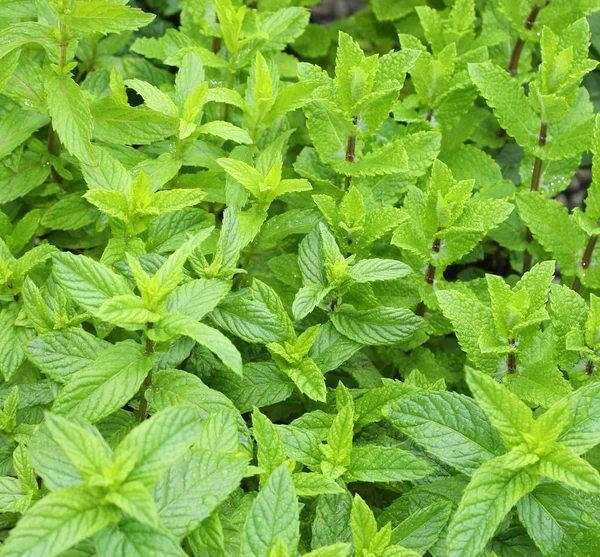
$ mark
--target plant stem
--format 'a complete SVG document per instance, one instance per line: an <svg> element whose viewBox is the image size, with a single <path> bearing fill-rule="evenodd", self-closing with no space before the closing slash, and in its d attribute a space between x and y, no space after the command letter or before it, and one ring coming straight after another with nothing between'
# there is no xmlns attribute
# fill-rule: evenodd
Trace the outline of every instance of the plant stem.
<svg viewBox="0 0 600 557"><path fill-rule="evenodd" d="M508 373L512 374L516 373L516 361L517 357L515 352L509 352L507 358L507 369Z"/></svg>
<svg viewBox="0 0 600 557"><path fill-rule="evenodd" d="M589 360L586 365L585 372L585 374L589 376L593 374L595 370L595 365L593 361Z"/></svg>
<svg viewBox="0 0 600 557"><path fill-rule="evenodd" d="M509 75L513 76L517 74L517 69L519 61L525 42L522 38L519 37L516 42L514 47L512 53L508 69Z"/></svg>
<svg viewBox="0 0 600 557"><path fill-rule="evenodd" d="M150 370L143 383L141 389L141 399L140 404L137 411L137 415L140 420L143 421L148 418L148 403L145 394L147 390L150 386L152 382L152 370ZM146 337L146 342L145 355L149 356L154 353L154 342L148 337ZM147 328L154 328L154 323L147 323Z"/></svg>
<svg viewBox="0 0 600 557"><path fill-rule="evenodd" d="M543 162L542 158L536 157L533 170L530 191L539 191L542 172ZM546 145L548 122L542 122L539 133L538 144L541 148ZM531 254L527 251L524 252L523 274L531 269L532 263L532 259ZM528 227L526 234L526 242L530 244L533 240L531 232Z"/></svg>
<svg viewBox="0 0 600 557"><path fill-rule="evenodd" d="M436 269L433 264L429 263L426 271L424 277L426 283L433 286L435 282L435 275ZM441 242L439 238L435 238L431 248L432 252L439 253L440 249ZM416 315L423 317L425 313L425 305L422 300L417 307L416 311Z"/></svg>
<svg viewBox="0 0 600 557"><path fill-rule="evenodd" d="M48 152L52 155L58 157L60 154L60 150L55 131L51 122L48 131ZM51 166L51 176L54 182L60 184L63 182L63 178L59 175L54 166Z"/></svg>
<svg viewBox="0 0 600 557"><path fill-rule="evenodd" d="M425 117L425 120L431 123L433 115L433 109L429 109Z"/></svg>
<svg viewBox="0 0 600 557"><path fill-rule="evenodd" d="M519 61L525 42L520 36L514 46L508 69L509 74L513 76L517 74ZM524 24L525 29L531 30L541 9L549 4L551 0L547 0L543 5L536 3L526 20Z"/></svg>
<svg viewBox="0 0 600 557"><path fill-rule="evenodd" d="M353 134L348 137L348 139L346 151L345 160L351 163L355 162L356 135ZM349 188L351 183L351 176L345 175L345 188L346 192ZM359 117L355 116L353 118L353 125L356 126Z"/></svg>
<svg viewBox="0 0 600 557"><path fill-rule="evenodd" d="M213 36L212 48L212 52L217 55L221 48L221 38L216 36L214 38ZM215 14L215 20L218 26L220 23L219 16Z"/></svg>
<svg viewBox="0 0 600 557"><path fill-rule="evenodd" d="M233 52L230 62L230 67L227 88L231 90L233 87L235 74L237 71L236 67L237 61L237 52ZM222 119L226 122L230 121L229 120L230 105L226 102L225 107L224 118Z"/></svg>
<svg viewBox="0 0 600 557"><path fill-rule="evenodd" d="M586 247L580 263L583 270L587 269L590 265L592 256L598 240L598 236L593 234L590 238ZM574 291L579 292L581 287L581 282L580 277L576 277L573 283L572 288Z"/></svg>

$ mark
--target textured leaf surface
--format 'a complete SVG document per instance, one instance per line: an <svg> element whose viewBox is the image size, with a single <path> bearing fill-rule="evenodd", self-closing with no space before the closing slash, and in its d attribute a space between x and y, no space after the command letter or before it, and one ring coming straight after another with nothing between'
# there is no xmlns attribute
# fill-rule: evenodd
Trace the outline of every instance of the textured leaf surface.
<svg viewBox="0 0 600 557"><path fill-rule="evenodd" d="M388 418L393 425L403 431L427 451L462 472L471 475L485 462L504 452L501 438L472 399L456 393L438 392L425 394L409 395L392 405L388 411Z"/></svg>

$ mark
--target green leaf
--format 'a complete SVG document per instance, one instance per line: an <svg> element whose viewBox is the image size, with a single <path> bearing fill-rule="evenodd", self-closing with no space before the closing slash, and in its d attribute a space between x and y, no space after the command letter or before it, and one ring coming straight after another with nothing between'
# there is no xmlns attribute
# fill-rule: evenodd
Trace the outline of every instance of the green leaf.
<svg viewBox="0 0 600 557"><path fill-rule="evenodd" d="M349 306L343 306L340 310L331 315L332 322L338 331L352 340L363 344L380 345L388 345L408 340L416 331L423 327L424 323L422 319L407 309L401 308L378 307L370 310L357 310Z"/></svg>
<svg viewBox="0 0 600 557"><path fill-rule="evenodd" d="M0 121L0 159L5 157L26 140L37 130L43 126L48 122L48 118L44 115L33 112L20 109L14 109L3 115Z"/></svg>
<svg viewBox="0 0 600 557"><path fill-rule="evenodd" d="M328 461L321 463L321 467L325 475L334 479L342 475L351 463L352 444L354 431L354 414L352 404L345 404L335 417L327 434L327 444L318 447L325 456Z"/></svg>
<svg viewBox="0 0 600 557"><path fill-rule="evenodd" d="M378 531L376 521L373 512L359 494L355 494L353 501L350 522L353 544L356 554L365 553L371 548L372 543L376 537Z"/></svg>
<svg viewBox="0 0 600 557"><path fill-rule="evenodd" d="M322 494L330 494L343 493L344 491L335 481L320 474L309 472L297 472L292 475L292 478L296 492L299 497L315 497Z"/></svg>
<svg viewBox="0 0 600 557"><path fill-rule="evenodd" d="M25 152L19 159L19 163L13 168L6 165L6 163L0 163L0 204L4 204L26 195L44 182L49 173L50 169L41 163L38 155L32 152Z"/></svg>
<svg viewBox="0 0 600 557"><path fill-rule="evenodd" d="M494 111L502 127L514 138L521 147L531 150L537 145L540 126L540 120L527 100L523 89L518 80L513 79L505 70L490 62L475 64L469 64L469 72L473 81Z"/></svg>
<svg viewBox="0 0 600 557"><path fill-rule="evenodd" d="M290 474L285 463L274 471L267 482L254 501L246 520L243 531L241 554L250 557L269 557L270 552L275 546L277 540L281 539L294 552L299 541L299 519L298 502Z"/></svg>
<svg viewBox="0 0 600 557"><path fill-rule="evenodd" d="M399 261L383 259L366 259L358 262L348 269L348 273L355 281L360 283L367 282L388 280L392 280L404 277L412 272L409 266Z"/></svg>
<svg viewBox="0 0 600 557"><path fill-rule="evenodd" d="M134 90L143 97L145 105L150 109L156 112L159 112L168 116L176 118L179 116L179 109L170 96L151 84L137 79L131 79L123 82L126 86Z"/></svg>
<svg viewBox="0 0 600 557"><path fill-rule="evenodd" d="M117 410L125 404L135 395L143 381L154 364L155 357L146 355L143 347L135 342L128 340L111 346L104 351L88 366L74 375L63 388L56 399L52 408L58 414L69 416L76 416L90 422L99 421Z"/></svg>
<svg viewBox="0 0 600 557"><path fill-rule="evenodd" d="M600 384L596 383L591 383L575 391L569 398L571 401L571 410L558 441L562 443L571 449L577 454L582 454L590 449L600 443Z"/></svg>
<svg viewBox="0 0 600 557"><path fill-rule="evenodd" d="M349 543L338 543L328 546L319 548L312 551L304 554L304 557L346 557L350 555L351 547Z"/></svg>
<svg viewBox="0 0 600 557"><path fill-rule="evenodd" d="M0 508L2 513L16 512L15 505L22 499L25 494L20 482L19 479L11 477L2 477L0 480Z"/></svg>
<svg viewBox="0 0 600 557"><path fill-rule="evenodd" d="M156 551L162 557L183 557L187 554L182 550L178 541L166 531L160 528L154 528L130 519L123 519L116 525L110 525L97 534L94 539L98 552L98 557L142 557Z"/></svg>
<svg viewBox="0 0 600 557"><path fill-rule="evenodd" d="M258 445L258 450L257 461L258 467L266 471L261 476L261 482L266 482L273 471L286 461L286 457L285 448L280 435L268 417L255 408L252 413L253 435Z"/></svg>
<svg viewBox="0 0 600 557"><path fill-rule="evenodd" d="M128 482L120 486L118 490L113 490L106 495L105 500L112 503L117 506L124 512L141 523L151 527L155 527L159 525L159 518L155 502L147 488L141 482Z"/></svg>
<svg viewBox="0 0 600 557"><path fill-rule="evenodd" d="M545 555L558 556L590 556L600 550L600 534L598 520L590 516L588 504L581 496L571 490L556 483L544 483L539 486L519 502L518 507L519 516L526 528L528 533Z"/></svg>
<svg viewBox="0 0 600 557"><path fill-rule="evenodd" d="M125 295L112 298L105 301L96 313L97 317L104 321L115 324L125 329L134 330L143 328L146 323L155 323L158 319L160 315L148 309L141 297L130 295Z"/></svg>
<svg viewBox="0 0 600 557"><path fill-rule="evenodd" d="M312 547L320 547L339 542L347 542L351 541L350 517L353 504L353 499L347 491L341 494L320 496L316 501L315 508L315 517L312 524Z"/></svg>
<svg viewBox="0 0 600 557"><path fill-rule="evenodd" d="M150 489L155 485L175 461L184 455L197 439L200 432L201 424L198 419L198 415L194 409L187 407L171 407L158 412L151 418L145 421L132 430L115 449L113 461L119 462L125 459L133 459L135 463L127 477L127 482L140 482Z"/></svg>
<svg viewBox="0 0 600 557"><path fill-rule="evenodd" d="M96 476L101 476L109 461L109 456L105 447L98 437L92 434L86 429L72 422L52 413L46 413L46 424L52 437L67 457L74 465L83 479L88 480Z"/></svg>
<svg viewBox="0 0 600 557"><path fill-rule="evenodd" d="M449 501L441 501L418 510L397 526L392 532L392 543L398 545L415 550L418 554L423 554L429 550L438 540L442 531L446 525L450 517L452 506Z"/></svg>
<svg viewBox="0 0 600 557"><path fill-rule="evenodd" d="M433 468L424 460L408 451L394 447L382 447L375 444L353 448L350 457L350 462L345 477L348 481L363 481L374 482L403 481L421 479L433 473Z"/></svg>
<svg viewBox="0 0 600 557"><path fill-rule="evenodd" d="M77 256L67 252L62 252L53 257L53 272L60 284L79 305L87 311L96 312L107 299L118 296L132 294L125 279L101 264L85 256Z"/></svg>
<svg viewBox="0 0 600 557"><path fill-rule="evenodd" d="M228 447L219 447L218 430L212 431L210 422L205 422L203 428L210 431L212 446L206 445L201 441L200 447L194 448L174 463L153 489L153 495L157 503L161 523L178 538L182 537L196 524L205 519L239 486L248 465L248 456L243 452L230 451ZM235 430L235 423L230 423L231 427Z"/></svg>
<svg viewBox="0 0 600 557"><path fill-rule="evenodd" d="M295 319L300 320L310 314L323 300L327 294L331 291L331 287L324 287L319 284L309 284L299 289L295 296L292 311Z"/></svg>
<svg viewBox="0 0 600 557"><path fill-rule="evenodd" d="M237 349L230 340L217 330L213 328L198 322L192 317L176 313L165 313L155 325L171 336L182 335L187 336L217 355L229 369L240 375L242 374L242 360L241 355Z"/></svg>
<svg viewBox="0 0 600 557"><path fill-rule="evenodd" d="M338 111L335 111L327 105L321 102L313 102L308 105L304 109L307 116L307 126L312 140L321 160L325 163L334 163L343 161L345 159L348 137L354 133L353 127L349 119L344 118Z"/></svg>
<svg viewBox="0 0 600 557"><path fill-rule="evenodd" d="M391 423L420 445L428 452L466 474L471 475L487 461L504 452L501 439L484 414L472 399L458 393L446 392L430 392L425 394L411 394L402 398L386 411L387 416Z"/></svg>
<svg viewBox="0 0 600 557"><path fill-rule="evenodd" d="M457 557L465 554L476 555L483 549L505 516L518 501L533 490L539 482L538 477L524 469L515 470L502 467L501 461L505 461L507 457L500 457L486 463L477 470L466 490L459 506L450 523L447 538L447 557Z"/></svg>
<svg viewBox="0 0 600 557"><path fill-rule="evenodd" d="M122 145L143 145L161 140L178 132L178 120L141 107L132 107L118 103L109 98L104 98L93 103L90 107L94 121L94 137L101 140Z"/></svg>
<svg viewBox="0 0 600 557"><path fill-rule="evenodd" d="M31 508L12 531L3 548L3 554L13 557L36 555L51 557L58 555L84 539L91 536L110 524L119 521L120 511L114 506L102 504L87 487L71 487L49 494Z"/></svg>
<svg viewBox="0 0 600 557"><path fill-rule="evenodd" d="M542 458L540 462L539 469L540 474L555 481L564 483L576 489L587 492L600 490L600 475L596 469L590 464L578 456L570 449L559 443L553 446L549 453Z"/></svg>
<svg viewBox="0 0 600 557"><path fill-rule="evenodd" d="M509 449L518 446L526 441L526 435L530 432L533 422L531 411L518 397L490 377L467 367L467 382L479 407L484 411L491 423L501 435L505 445Z"/></svg>
<svg viewBox="0 0 600 557"><path fill-rule="evenodd" d="M6 381L10 380L15 374L25 359L25 354L21 346L33 337L30 330L14 325L18 307L12 306L0 311L0 338L2 341L0 344L0 371Z"/></svg>
<svg viewBox="0 0 600 557"><path fill-rule="evenodd" d="M95 154L90 142L92 135L92 122L90 110L80 88L71 77L65 76L60 77L55 72L47 72L44 88L47 96L48 109L52 118L52 124L59 136L61 141L70 152L87 164L96 164Z"/></svg>
<svg viewBox="0 0 600 557"><path fill-rule="evenodd" d="M136 30L149 24L154 18L154 14L147 14L138 9L123 5L110 3L100 0L88 0L85 2L76 4L72 11L61 17L67 26L83 33L117 33L128 30Z"/></svg>
<svg viewBox="0 0 600 557"><path fill-rule="evenodd" d="M293 327L290 319L279 297L274 290L264 283L255 279L250 288L228 298L211 314L217 325L244 340L251 343L258 343L281 342L293 336Z"/></svg>
<svg viewBox="0 0 600 557"><path fill-rule="evenodd" d="M25 346L25 351L29 359L47 375L54 380L64 384L75 374L95 361L96 359L110 344L78 328L71 328L59 331L55 331L38 336Z"/></svg>
<svg viewBox="0 0 600 557"><path fill-rule="evenodd" d="M178 369L162 369L153 373L151 384L146 392L146 397L153 409L159 411L171 406L188 405L196 410L203 419L208 419L211 414L222 411L235 412L235 405L224 394L208 387L194 374Z"/></svg>
<svg viewBox="0 0 600 557"><path fill-rule="evenodd" d="M272 362L258 362L244 365L242 377L232 374L221 374L210 384L225 394L233 402L240 412L244 413L252 410L254 406L261 408L287 399L293 392L294 384L289 377L285 374Z"/></svg>
<svg viewBox="0 0 600 557"><path fill-rule="evenodd" d="M556 260L563 272L571 276L579 274L582 251L587 240L586 235L569 215L566 207L554 200L547 199L538 192L523 192L517 196L517 206L521 216L530 229L534 237L545 249L549 251Z"/></svg>
<svg viewBox="0 0 600 557"><path fill-rule="evenodd" d="M220 121L214 121L202 125L198 127L198 132L202 134L208 134L213 135L225 140L230 140L242 144L253 144L252 140L246 131L228 122Z"/></svg>

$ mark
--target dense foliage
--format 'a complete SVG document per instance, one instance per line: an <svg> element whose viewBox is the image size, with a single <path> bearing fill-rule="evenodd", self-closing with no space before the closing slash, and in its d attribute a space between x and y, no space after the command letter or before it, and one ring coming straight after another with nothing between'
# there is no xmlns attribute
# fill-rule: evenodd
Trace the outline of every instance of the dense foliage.
<svg viewBox="0 0 600 557"><path fill-rule="evenodd" d="M0 535L5 557L296 557L480 557L597 557L600 553L600 259L600 119L594 115L596 53L590 48L600 0L373 0L368 9L328 27L309 20L311 0L139 0L134 7L125 0L0 0ZM580 168L593 165L584 206L570 210L557 199Z"/></svg>

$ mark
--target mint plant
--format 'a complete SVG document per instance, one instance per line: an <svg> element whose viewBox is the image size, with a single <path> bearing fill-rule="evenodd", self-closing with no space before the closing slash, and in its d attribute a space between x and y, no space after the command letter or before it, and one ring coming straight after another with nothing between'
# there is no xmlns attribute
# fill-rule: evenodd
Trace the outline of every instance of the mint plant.
<svg viewBox="0 0 600 557"><path fill-rule="evenodd" d="M482 557L503 556L593 557L600 554L600 279L598 274L600 121L597 115L598 3L590 0L457 0L453 2L372 0L358 13L325 26L311 10L317 0L18 0L0 0L0 556L20 557L160 555L166 557Z"/></svg>

